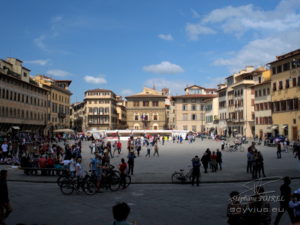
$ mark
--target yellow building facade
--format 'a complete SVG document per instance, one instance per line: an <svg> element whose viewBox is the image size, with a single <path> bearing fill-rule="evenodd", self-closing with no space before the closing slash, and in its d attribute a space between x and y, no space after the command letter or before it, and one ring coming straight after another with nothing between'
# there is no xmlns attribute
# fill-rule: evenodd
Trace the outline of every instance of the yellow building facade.
<svg viewBox="0 0 300 225"><path fill-rule="evenodd" d="M140 129L153 130L157 130L166 129L167 125L165 100L167 97L160 91L145 87L143 91L139 93L126 97L127 101L127 124L129 129L142 130Z"/></svg>
<svg viewBox="0 0 300 225"><path fill-rule="evenodd" d="M49 77L42 75L38 75L34 77L34 80L48 90L48 113L47 118L48 122L47 127L49 133L52 133L54 129L70 128L70 98L72 94L68 89L71 82L70 80L55 80Z"/></svg>
<svg viewBox="0 0 300 225"><path fill-rule="evenodd" d="M300 49L296 50L280 56L277 56L277 59L269 64L272 70L271 83L272 116L273 124L272 128L275 135L282 135L286 136L291 140L299 140L300 132L300 109L299 105L300 93Z"/></svg>

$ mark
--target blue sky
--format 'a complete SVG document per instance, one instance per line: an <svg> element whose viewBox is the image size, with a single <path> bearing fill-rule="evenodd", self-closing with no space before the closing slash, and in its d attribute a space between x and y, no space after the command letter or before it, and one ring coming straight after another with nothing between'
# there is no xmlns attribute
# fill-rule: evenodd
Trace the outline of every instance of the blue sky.
<svg viewBox="0 0 300 225"><path fill-rule="evenodd" d="M31 75L44 74L57 79L69 79L73 81L70 88L73 93L72 101L82 101L85 89L104 88L111 89L117 94L124 96L141 91L144 86L160 88L169 87L172 94L181 94L186 85L196 84L211 88L223 81L225 77L244 68L245 65L261 66L275 59L275 56L300 48L300 0L266 0L262 1L228 0L220 0L204 2L196 0L105 0L83 1L73 0L58 1L54 0L48 1L32 0L22 1L13 0L1 2L0 24L1 28L0 39L0 58L13 57L21 59L26 67L31 68Z"/></svg>

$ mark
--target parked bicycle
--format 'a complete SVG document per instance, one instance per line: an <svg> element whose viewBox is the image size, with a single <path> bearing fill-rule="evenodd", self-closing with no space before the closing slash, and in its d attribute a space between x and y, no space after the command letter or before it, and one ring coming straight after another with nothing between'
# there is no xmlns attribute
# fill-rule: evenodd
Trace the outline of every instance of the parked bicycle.
<svg viewBox="0 0 300 225"><path fill-rule="evenodd" d="M110 189L112 191L116 191L120 189L120 183L121 181L119 171L115 170L114 171L114 166L110 165L108 168L104 169L103 168L103 173L101 183L101 188L105 188L106 190ZM88 180L96 185L97 181L97 179L96 175L92 173L88 178ZM130 181L131 183L131 179L130 177Z"/></svg>
<svg viewBox="0 0 300 225"><path fill-rule="evenodd" d="M61 182L60 188L61 192L65 195L70 195L75 191L78 193L82 191L86 193L88 195L94 195L96 192L97 191L96 184L89 179L90 177L87 173L86 174L83 178L71 177L65 177Z"/></svg>
<svg viewBox="0 0 300 225"><path fill-rule="evenodd" d="M241 151L239 152L244 152L244 146L242 144L238 144L230 145L228 143L226 144L225 145L225 151L232 152Z"/></svg>
<svg viewBox="0 0 300 225"><path fill-rule="evenodd" d="M192 174L193 170L191 167L190 170L185 174L183 169L178 170L180 171L175 171L172 175L171 177L172 183L182 183L182 184L187 182L191 182L192 178Z"/></svg>

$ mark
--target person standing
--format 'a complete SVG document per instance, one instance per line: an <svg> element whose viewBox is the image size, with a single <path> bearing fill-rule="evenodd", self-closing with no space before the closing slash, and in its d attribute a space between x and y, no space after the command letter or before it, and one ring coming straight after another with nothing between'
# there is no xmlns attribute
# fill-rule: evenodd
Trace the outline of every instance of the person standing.
<svg viewBox="0 0 300 225"><path fill-rule="evenodd" d="M217 151L217 168L218 170L218 166L221 171L222 169L222 154L219 150L218 148Z"/></svg>
<svg viewBox="0 0 300 225"><path fill-rule="evenodd" d="M279 140L277 143L277 159L280 159L281 157L281 144Z"/></svg>
<svg viewBox="0 0 300 225"><path fill-rule="evenodd" d="M0 225L5 224L4 222L5 220L9 215L12 211L12 209L10 203L8 194L7 179L7 170L1 170L0 173L0 211Z"/></svg>
<svg viewBox="0 0 300 225"><path fill-rule="evenodd" d="M7 141L5 141L1 146L2 153L3 159L4 160L7 158L8 154L9 149L8 151L9 147Z"/></svg>
<svg viewBox="0 0 300 225"><path fill-rule="evenodd" d="M213 150L211 157L210 156L211 162L211 166L212 172L216 172L217 168L217 156Z"/></svg>
<svg viewBox="0 0 300 225"><path fill-rule="evenodd" d="M261 177L261 172L262 174L262 176L265 177L266 177L264 171L264 160L262 154L259 152L257 153L256 164L258 175L260 177Z"/></svg>
<svg viewBox="0 0 300 225"><path fill-rule="evenodd" d="M158 145L156 142L154 146L154 151L153 156L157 155L159 158Z"/></svg>
<svg viewBox="0 0 300 225"><path fill-rule="evenodd" d="M253 168L254 154L251 147L248 148L247 159L247 173L252 173Z"/></svg>
<svg viewBox="0 0 300 225"><path fill-rule="evenodd" d="M121 164L119 164L120 178L120 184L124 190L126 187L126 175L127 165L124 158L121 159Z"/></svg>
<svg viewBox="0 0 300 225"><path fill-rule="evenodd" d="M203 162L204 171L205 169L204 173L207 173L208 165L209 161L208 157L209 157L207 152L205 152L202 157L201 160L202 164Z"/></svg>
<svg viewBox="0 0 300 225"><path fill-rule="evenodd" d="M222 140L221 145L221 150L223 151L225 147L225 140Z"/></svg>
<svg viewBox="0 0 300 225"><path fill-rule="evenodd" d="M291 189L289 185L291 184L291 181L289 177L287 176L283 178L284 183L280 188L281 195L280 196L281 199L280 204L280 208L279 212L278 212L275 220L274 225L279 225L279 222L281 218L285 211L287 211L290 218L291 223L294 223L294 217L293 210L289 207L289 203L291 196Z"/></svg>
<svg viewBox="0 0 300 225"><path fill-rule="evenodd" d="M196 180L197 186L199 186L200 169L200 158L199 160L198 155L196 155L192 160L193 171L192 172L192 186L194 186L195 178Z"/></svg>
<svg viewBox="0 0 300 225"><path fill-rule="evenodd" d="M135 155L133 151L131 151L128 156L128 174L134 175L133 174L134 166L134 160L136 156Z"/></svg>

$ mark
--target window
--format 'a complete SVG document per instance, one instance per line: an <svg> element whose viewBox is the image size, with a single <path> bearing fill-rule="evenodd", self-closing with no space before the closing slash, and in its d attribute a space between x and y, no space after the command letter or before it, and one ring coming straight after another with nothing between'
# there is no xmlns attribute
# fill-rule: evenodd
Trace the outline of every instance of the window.
<svg viewBox="0 0 300 225"><path fill-rule="evenodd" d="M258 91L256 89L255 93L255 97L258 97Z"/></svg>
<svg viewBox="0 0 300 225"><path fill-rule="evenodd" d="M293 100L294 104L294 109L297 110L299 109L299 103L298 98L296 98Z"/></svg>
<svg viewBox="0 0 300 225"><path fill-rule="evenodd" d="M261 81L261 77L258 78L258 82L260 85Z"/></svg>
<svg viewBox="0 0 300 225"><path fill-rule="evenodd" d="M278 65L280 66L277 66L277 73L281 73L282 71L282 65Z"/></svg>
<svg viewBox="0 0 300 225"><path fill-rule="evenodd" d="M137 115L135 115L134 118L134 120L137 120L135 121L139 120L139 116Z"/></svg>
<svg viewBox="0 0 300 225"><path fill-rule="evenodd" d="M272 74L276 74L276 67L272 67Z"/></svg>
<svg viewBox="0 0 300 225"><path fill-rule="evenodd" d="M187 120L187 114L182 114L182 120L185 121Z"/></svg>
<svg viewBox="0 0 300 225"><path fill-rule="evenodd" d="M183 105L182 108L183 111L186 111L187 109L187 105Z"/></svg>
<svg viewBox="0 0 300 225"><path fill-rule="evenodd" d="M152 101L152 106L154 107L158 107L159 106L159 102L157 101Z"/></svg>
<svg viewBox="0 0 300 225"><path fill-rule="evenodd" d="M280 102L281 107L281 111L285 111L286 109L286 101L284 100Z"/></svg>
<svg viewBox="0 0 300 225"><path fill-rule="evenodd" d="M138 107L139 105L139 101L133 101L133 105L134 107Z"/></svg>
<svg viewBox="0 0 300 225"><path fill-rule="evenodd" d="M149 101L143 101L143 106L145 107L149 107Z"/></svg>
<svg viewBox="0 0 300 225"><path fill-rule="evenodd" d="M27 73L25 71L23 74L24 77L27 77Z"/></svg>
<svg viewBox="0 0 300 225"><path fill-rule="evenodd" d="M286 81L286 88L289 88L290 86L290 84L288 83L290 83L288 78Z"/></svg>
<svg viewBox="0 0 300 225"><path fill-rule="evenodd" d="M298 85L300 88L300 76L298 76Z"/></svg>
<svg viewBox="0 0 300 225"><path fill-rule="evenodd" d="M194 124L192 127L192 131L196 132L196 126Z"/></svg>
<svg viewBox="0 0 300 225"><path fill-rule="evenodd" d="M270 88L267 88L267 95L270 95Z"/></svg>
<svg viewBox="0 0 300 225"><path fill-rule="evenodd" d="M188 130L188 129L187 125L183 125L183 130Z"/></svg>
<svg viewBox="0 0 300 225"><path fill-rule="evenodd" d="M266 89L263 89L263 96L267 95L266 94Z"/></svg>
<svg viewBox="0 0 300 225"><path fill-rule="evenodd" d="M261 90L259 90L259 96L261 96Z"/></svg>
<svg viewBox="0 0 300 225"><path fill-rule="evenodd" d="M283 71L287 71L290 70L290 63L289 62L284 64L283 65Z"/></svg>
<svg viewBox="0 0 300 225"><path fill-rule="evenodd" d="M276 82L274 82L273 85L273 91L276 91L277 87L276 89Z"/></svg>
<svg viewBox="0 0 300 225"><path fill-rule="evenodd" d="M282 90L283 88L283 82L281 81L279 81L279 90Z"/></svg>
<svg viewBox="0 0 300 225"><path fill-rule="evenodd" d="M192 114L191 120L192 119L193 120L197 120L197 118L196 114Z"/></svg>
<svg viewBox="0 0 300 225"><path fill-rule="evenodd" d="M195 111L196 109L196 105L192 105L192 111Z"/></svg>
<svg viewBox="0 0 300 225"><path fill-rule="evenodd" d="M153 120L156 120L154 121L158 120L158 115L154 115L153 118Z"/></svg>
<svg viewBox="0 0 300 225"><path fill-rule="evenodd" d="M292 83L294 88L297 84L297 79L296 78L297 77L293 78Z"/></svg>

